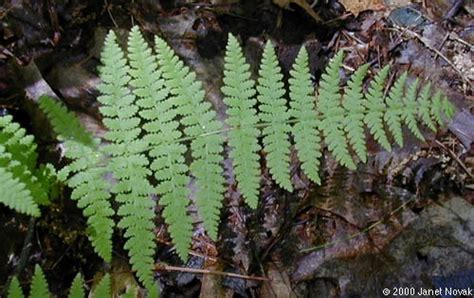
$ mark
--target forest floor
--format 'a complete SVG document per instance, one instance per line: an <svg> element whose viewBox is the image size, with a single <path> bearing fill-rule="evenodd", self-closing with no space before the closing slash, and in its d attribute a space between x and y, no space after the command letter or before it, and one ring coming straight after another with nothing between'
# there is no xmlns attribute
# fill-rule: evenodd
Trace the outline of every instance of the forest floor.
<svg viewBox="0 0 474 298"><path fill-rule="evenodd" d="M37 106L40 94L48 94L60 99L72 110L78 113L86 127L100 138L104 133L98 110L97 91L100 50L106 34L111 28L123 37L133 25L138 25L151 43L153 35L163 36L178 54L196 73L220 118L224 118L225 108L221 92L224 53L229 31L239 38L255 75L266 40L274 42L285 79L301 46L306 46L310 55L310 67L316 85L329 59L340 49L345 49L344 69L348 73L365 63L370 63L372 70L391 63L393 75L408 71L411 76L430 82L445 93L459 110L445 129L435 134L426 131L427 141L422 143L405 131L406 145L391 152L382 151L373 139L368 139L369 161L354 171L342 168L325 152L321 170L322 186L313 185L296 168L292 170L295 192L289 193L277 187L271 179L267 169L263 171L260 204L256 211L246 206L233 188L229 187L221 217L220 237L215 243L198 229L193 238L192 256L185 265L175 256L163 221L157 219L156 278L165 297L381 297L383 288L409 287L431 289L441 287L474 288L474 146L474 100L472 90L474 75L474 6L470 0L404 1L387 0L355 1L320 1L313 7L297 4L305 1L204 0L200 1L171 0L163 1L6 1L0 9L1 32L0 61L0 115L12 114L38 140L40 161L59 162L58 143L54 141ZM35 220L21 216L0 204L0 297L11 274L18 273L21 281L28 285L35 264L41 264L54 295L64 296L75 274L82 271L89 287L105 270L112 274L115 293L136 282L119 238L112 263L106 265L94 252L87 238L85 221L75 203L69 199L70 191L65 188L58 199Z"/></svg>

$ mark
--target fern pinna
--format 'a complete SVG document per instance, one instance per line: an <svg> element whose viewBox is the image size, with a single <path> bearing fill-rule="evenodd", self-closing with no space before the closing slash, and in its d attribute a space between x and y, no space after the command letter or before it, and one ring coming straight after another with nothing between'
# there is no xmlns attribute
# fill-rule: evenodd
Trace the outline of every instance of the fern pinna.
<svg viewBox="0 0 474 298"><path fill-rule="evenodd" d="M0 202L20 213L37 217L40 215L39 205L45 205L49 203L50 199L50 191L53 183L55 174L50 165L43 165L37 166L37 160L36 145L32 135L27 135L25 129L21 128L19 124L13 121L12 116L8 115L0 117Z"/></svg>
<svg viewBox="0 0 474 298"><path fill-rule="evenodd" d="M60 141L64 142L65 150L64 154L71 162L58 173L59 178L67 181L67 183L73 190L71 196L72 200L77 200L78 207L82 209L84 214L87 218L88 229L88 236L94 248L98 255L108 262L111 262L112 252L112 237L114 224L112 217L115 213L111 206L109 189L112 185L104 178L107 171L104 165L105 155L99 147L99 143L85 129L72 112L70 112L58 102L44 95L39 101L41 108L50 120L52 126Z"/></svg>

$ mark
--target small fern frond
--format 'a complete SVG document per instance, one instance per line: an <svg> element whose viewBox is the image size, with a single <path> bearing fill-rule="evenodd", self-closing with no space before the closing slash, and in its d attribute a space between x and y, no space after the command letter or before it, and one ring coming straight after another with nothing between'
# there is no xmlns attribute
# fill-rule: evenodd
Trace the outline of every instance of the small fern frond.
<svg viewBox="0 0 474 298"><path fill-rule="evenodd" d="M320 184L321 180L319 174L320 159L322 155L321 141L320 132L318 128L319 123L314 100L314 89L311 82L311 76L309 66L309 61L308 54L304 46L299 52L292 69L290 73L291 78L289 79L291 116L296 120L292 130L298 157L302 163L301 167L304 173L315 183Z"/></svg>
<svg viewBox="0 0 474 298"><path fill-rule="evenodd" d="M200 82L196 78L196 74L183 64L165 41L156 37L156 44L157 58L165 79L165 85L170 87L173 100L178 105L178 114L182 116L180 121L184 128L185 135L192 139L190 148L193 160L190 166L191 173L196 179L196 203L205 228L212 239L216 240L223 198L225 180L223 174L222 164L223 160L222 153L224 140L221 134L214 133L222 129L222 123L216 120L216 114L210 103L205 101L204 92Z"/></svg>
<svg viewBox="0 0 474 298"><path fill-rule="evenodd" d="M58 135L58 139L63 140L66 148L65 152L65 156L73 161L61 170L66 179L68 174L72 172L72 176L67 179L67 185L73 189L71 199L76 200L79 208L83 209L83 213L87 218L87 222L89 229L88 236L97 254L107 262L111 262L112 248L112 238L114 223L112 217L115 213L110 202L110 184L104 178L108 169L100 165L104 159L103 153L99 149L97 140L94 140L90 133L87 132L74 113L70 112L59 102L45 96L40 99L40 107L50 121L56 134Z"/></svg>
<svg viewBox="0 0 474 298"><path fill-rule="evenodd" d="M410 131L420 140L424 141L424 137L417 125L417 107L418 103L416 102L417 94L417 90L419 85L419 81L417 78L409 87L406 93L405 98L405 106L402 112L402 119L407 125Z"/></svg>
<svg viewBox="0 0 474 298"><path fill-rule="evenodd" d="M364 125L365 107L365 101L363 93L363 81L369 68L369 64L364 64L355 71L347 85L344 91L343 104L346 114L344 121L344 128L347 134L350 144L362 162L365 163L367 159L367 151L365 139Z"/></svg>
<svg viewBox="0 0 474 298"><path fill-rule="evenodd" d="M234 171L239 188L245 200L250 207L254 209L257 207L260 184L260 173L259 156L258 151L261 149L258 143L258 137L260 132L256 125L259 119L255 108L256 100L252 97L256 94L255 87L255 82L251 79L250 68L243 55L242 50L236 38L230 33L226 49L224 71L224 85L221 89L224 95L224 102L228 107L226 112L228 116L226 123L233 128L228 135L228 143L231 148L230 156L233 162Z"/></svg>
<svg viewBox="0 0 474 298"><path fill-rule="evenodd" d="M341 106L340 93L340 80L339 71L342 66L343 56L343 52L339 51L336 55L329 63L324 74L322 75L318 92L318 104L317 106L321 113L321 127L325 138L325 142L337 161L342 165L353 170L357 168L349 152L343 127L344 115L344 110Z"/></svg>
<svg viewBox="0 0 474 298"><path fill-rule="evenodd" d="M389 65L387 65L378 72L371 82L368 90L365 96L366 98L366 108L367 112L364 120L367 125L371 134L373 135L375 140L387 151L391 151L391 146L389 141L386 135L383 122L384 112L386 111L387 107L384 101L384 82L388 75L389 71Z"/></svg>
<svg viewBox="0 0 474 298"><path fill-rule="evenodd" d="M82 276L79 272L75 277L71 285L71 287L68 294L68 298L83 298L85 297L85 293L84 288Z"/></svg>
<svg viewBox="0 0 474 298"><path fill-rule="evenodd" d="M112 297L111 292L111 283L110 276L109 274L105 274L96 286L94 290L93 289L93 293L92 297L97 298L107 298Z"/></svg>
<svg viewBox="0 0 474 298"><path fill-rule="evenodd" d="M269 40L265 47L260 65L258 82L257 87L258 94L257 98L259 105L259 116L262 123L269 124L263 130L263 136L264 150L266 154L267 165L272 176L277 183L283 188L291 192L293 188L290 177L290 145L288 134L291 128L287 123L289 116L286 106L286 101L283 97L285 94L285 89L282 81L283 77L274 48Z"/></svg>
<svg viewBox="0 0 474 298"><path fill-rule="evenodd" d="M24 294L19 282L16 276L12 278L10 284L8 291L8 298L24 298Z"/></svg>
<svg viewBox="0 0 474 298"><path fill-rule="evenodd" d="M403 142L402 121L401 117L403 108L403 101L405 85L408 75L405 71L395 82L393 86L390 90L388 97L386 98L387 110L384 115L384 119L390 132L392 133L397 144L401 147L403 147Z"/></svg>
<svg viewBox="0 0 474 298"><path fill-rule="evenodd" d="M40 266L36 265L35 267L34 274L32 279L29 298L41 298L50 297L51 295L48 288L49 287L47 281L43 272Z"/></svg>
<svg viewBox="0 0 474 298"><path fill-rule="evenodd" d="M125 236L127 240L124 247L128 250L131 264L139 279L147 289L153 287L154 245L154 203L150 196L154 191L147 178L152 173L148 168L149 162L143 151L147 148L146 140L138 139L142 131L140 126L141 120L137 115L139 107L135 102L135 96L129 91L128 84L131 79L129 75L130 69L122 51L117 43L115 33L111 30L106 38L101 59L102 64L101 75L103 82L98 88L102 95L98 99L101 104L100 111L105 114L103 121L109 130L105 136L111 143L106 150L113 154L107 167L118 181L112 188L112 192L116 194L115 200L121 204L117 212L121 218L117 226L125 230Z"/></svg>

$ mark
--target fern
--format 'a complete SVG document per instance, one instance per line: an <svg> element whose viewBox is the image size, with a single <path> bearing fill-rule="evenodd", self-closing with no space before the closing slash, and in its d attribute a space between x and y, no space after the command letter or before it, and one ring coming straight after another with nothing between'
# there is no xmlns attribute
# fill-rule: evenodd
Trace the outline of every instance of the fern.
<svg viewBox="0 0 474 298"><path fill-rule="evenodd" d="M130 80L130 69L122 51L116 41L115 33L111 30L106 39L101 59L103 66L101 70L101 77L103 81L98 87L102 94L98 99L103 106L99 108L104 117L103 121L109 130L105 137L112 143L104 149L112 155L107 166L117 180L117 182L112 188L116 201L121 203L117 213L121 218L117 226L124 229L126 240L125 247L129 252L130 260L132 267L137 273L139 280L151 291L154 287L152 271L154 262L153 258L154 250L154 235L153 231L154 225L154 203L151 199L153 188L146 178L152 173L148 168L148 160L144 152L147 146L146 140L138 138L142 132L140 125L141 120L138 116L138 106L135 102L135 96L129 92L127 85Z"/></svg>
<svg viewBox="0 0 474 298"><path fill-rule="evenodd" d="M80 273L78 273L74 279L72 283L71 287L68 294L68 298L84 298L85 296L84 288L83 285L83 281L82 277Z"/></svg>
<svg viewBox="0 0 474 298"><path fill-rule="evenodd" d="M290 179L290 143L288 139L288 134L292 128L287 122L289 118L289 114L286 107L286 102L284 98L285 92L284 85L282 81L283 76L281 72L275 52L270 41L268 41L265 46L259 72L258 86L257 84L260 122L268 124L263 130L263 135L264 149L267 154L266 159L270 172L277 183L283 188L289 191L294 190Z"/></svg>
<svg viewBox="0 0 474 298"><path fill-rule="evenodd" d="M86 131L74 114L68 111L62 104L48 97L44 96L40 98L40 106L42 110L48 117L59 140L63 141L66 148L65 155L72 162L60 171L60 176L67 180L67 184L73 189L71 196L72 200L77 200L79 208L83 209L83 213L87 218L87 222L89 229L88 236L94 248L98 255L108 262L111 262L112 248L112 238L114 223L112 217L115 213L111 206L109 188L111 187L109 182L104 179L107 171L103 165L104 155L99 149L98 140L94 140L90 134Z"/></svg>
<svg viewBox="0 0 474 298"><path fill-rule="evenodd" d="M417 109L417 104L418 104L416 100L417 96L417 89L419 84L419 80L417 78L410 86L407 91L405 98L405 107L402 111L402 118L404 122L412 133L420 140L424 141L424 137L417 125L416 113Z"/></svg>
<svg viewBox="0 0 474 298"><path fill-rule="evenodd" d="M240 190L248 205L252 208L256 208L258 203L259 183L260 179L259 160L258 151L261 149L257 138L260 134L259 129L255 127L259 119L255 107L256 101L253 97L256 92L254 87L255 83L250 77L250 66L246 63L240 47L235 37L230 34L226 50L224 73L224 85L221 89L224 95L224 103L228 106L227 111L228 118L225 122L234 129L229 132L228 139L228 143L231 148L230 156L233 162L234 171Z"/></svg>
<svg viewBox="0 0 474 298"><path fill-rule="evenodd" d="M49 165L41 165L37 167L37 160L36 147L33 136L27 135L24 129L20 127L18 123L14 122L12 117L8 115L0 118L0 192L1 190L0 202L21 213L36 217L40 215L39 205L48 205L51 186L55 183L54 174Z"/></svg>
<svg viewBox="0 0 474 298"><path fill-rule="evenodd" d="M397 144L401 147L403 146L403 138L401 112L403 107L403 103L402 99L404 96L404 89L407 78L407 73L405 72L397 79L394 85L391 89L388 97L386 100L387 106L387 110L384 116L384 120L386 121L388 128L394 137Z"/></svg>
<svg viewBox="0 0 474 298"><path fill-rule="evenodd" d="M219 220L219 210L222 205L224 186L223 171L221 166L222 158L221 154L223 141L222 136L211 133L222 128L221 123L215 120L215 112L210 109L210 103L204 101L204 92L201 85L196 79L195 74L185 67L165 41L157 37L155 43L158 63L162 70L166 85L170 87L171 99L176 108L178 115L182 116L180 121L184 128L184 132L192 140L190 146L193 161L190 166L191 173L196 179L196 197L199 214L204 222L204 226L211 237L216 240ZM181 222L182 227L176 230L176 235L179 230L185 231L189 228L189 233L183 233L178 241L187 245L177 249L182 258L187 256L187 251L190 245L191 225L182 219L183 213L170 208L168 216L177 222Z"/></svg>
<svg viewBox="0 0 474 298"><path fill-rule="evenodd" d="M362 85L363 80L368 70L369 66L370 65L366 64L361 66L358 70L354 72L344 91L343 106L344 107L346 116L343 121L344 129L348 136L349 142L361 161L365 163L367 159L364 125L364 116L366 111Z"/></svg>
<svg viewBox="0 0 474 298"><path fill-rule="evenodd" d="M387 65L377 74L371 82L369 89L365 95L366 99L366 106L367 112L365 116L364 120L368 127L370 132L374 137L374 138L386 151L391 151L391 146L386 135L384 128L383 122L384 116L384 112L386 111L387 107L384 101L384 82L388 75L389 71L389 66Z"/></svg>
<svg viewBox="0 0 474 298"><path fill-rule="evenodd" d="M382 68L370 82L366 92L363 85L369 65L362 66L353 73L347 85L341 84L340 74L344 54L340 51L330 62L321 79L316 97L311 82L306 49L301 49L290 73L288 102L277 57L270 41L265 46L256 87L237 39L230 34L226 50L222 91L227 109L226 128L218 121L210 103L205 101L205 94L193 71L184 65L165 41L156 36L154 54L136 26L129 35L126 57L117 43L115 34L111 31L107 36L102 56L100 110L105 119L107 145L103 146L83 129L75 116L53 100L43 98L40 104L52 122L54 129L66 146L66 156L72 162L59 172L73 190L72 195L88 219L90 238L98 254L107 261L111 258L114 210L110 207L112 197L118 202L119 227L123 229L132 266L141 282L148 290L151 296L158 295L153 279L154 259L154 203L151 197L155 193L164 207L162 215L166 223L177 252L183 261L187 258L192 239L192 220L187 210L190 203L188 186L193 182L196 187L196 205L208 234L213 240L218 237L219 215L225 189L223 170L224 131L228 132L227 141L240 193L251 208L258 206L260 171L259 138L261 133L268 169L278 185L290 192L293 188L290 175L290 146L289 133L293 135L294 145L304 173L314 182L320 183L319 166L322 153L322 136L327 147L338 163L351 169L357 168L350 152L354 152L362 162L366 162L367 154L365 128L384 149L391 150L387 129L399 145L403 144L402 126L406 124L409 130L419 138L424 139L418 124L422 122L432 129L454 115L454 106L438 91L433 96L429 84L419 89L419 80L415 81L407 87L408 74L402 74L391 88L386 88L385 81L389 73L389 66ZM29 190L7 167L12 156L3 140L0 144L0 178L10 181L10 187L25 196ZM114 176L112 184L105 177L109 172ZM184 157L189 153L191 161L189 167ZM16 209L25 210L23 204Z"/></svg>
<svg viewBox="0 0 474 298"><path fill-rule="evenodd" d="M419 96L418 101L418 115L421 119L425 125L433 131L436 131L436 126L431 117L431 109L430 111L431 105L430 97L431 95L431 83L427 83L422 89Z"/></svg>
<svg viewBox="0 0 474 298"><path fill-rule="evenodd" d="M292 69L290 72L291 78L289 79L290 89L290 104L291 108L290 113L292 117L296 120L292 130L295 141L295 146L298 152L298 156L302 163L301 167L305 174L315 183L320 184L321 180L318 172L319 170L320 159L322 155L321 140L319 128L320 122L316 116L314 98L314 89L311 83L311 79L308 62L308 53L303 46L298 54Z"/></svg>
<svg viewBox="0 0 474 298"><path fill-rule="evenodd" d="M9 289L8 292L8 298L23 298L24 296L23 290L22 290L19 282L17 278L18 277L13 277L10 283Z"/></svg>
<svg viewBox="0 0 474 298"><path fill-rule="evenodd" d="M97 285L93 291L93 297L100 298L112 297L111 292L111 285L110 276L109 274L105 274Z"/></svg>
<svg viewBox="0 0 474 298"><path fill-rule="evenodd" d="M325 72L322 76L319 88L318 103L318 108L320 111L322 119L321 122L321 128L325 138L325 142L328 146L329 151L333 153L336 160L350 169L355 169L356 167L349 152L343 128L344 115L340 100L340 82L339 71L342 65L343 57L343 53L341 50L330 62Z"/></svg>
<svg viewBox="0 0 474 298"><path fill-rule="evenodd" d="M29 298L41 298L50 297L51 295L48 288L49 287L47 281L43 272L40 266L36 265L35 267L34 274L32 279L30 293Z"/></svg>

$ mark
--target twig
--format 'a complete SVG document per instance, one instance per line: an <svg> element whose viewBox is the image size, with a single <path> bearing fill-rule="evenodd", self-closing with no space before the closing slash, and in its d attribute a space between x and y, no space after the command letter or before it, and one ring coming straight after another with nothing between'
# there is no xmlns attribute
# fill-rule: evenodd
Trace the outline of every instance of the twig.
<svg viewBox="0 0 474 298"><path fill-rule="evenodd" d="M249 280L265 281L269 281L270 279L264 277L254 276L250 276L233 273L226 272L213 270L201 269L190 268L182 267L171 266L162 264L155 264L155 270L158 271L171 271L184 272L198 274L209 274L229 277L233 278L237 278Z"/></svg>

